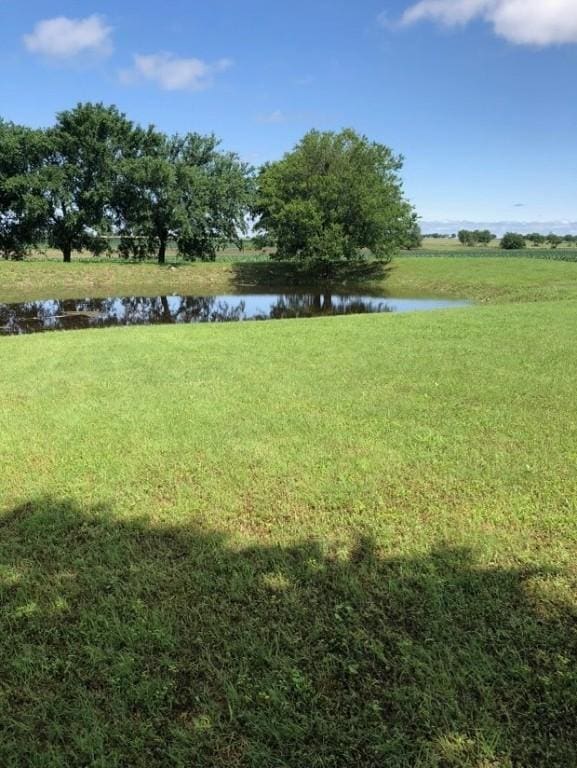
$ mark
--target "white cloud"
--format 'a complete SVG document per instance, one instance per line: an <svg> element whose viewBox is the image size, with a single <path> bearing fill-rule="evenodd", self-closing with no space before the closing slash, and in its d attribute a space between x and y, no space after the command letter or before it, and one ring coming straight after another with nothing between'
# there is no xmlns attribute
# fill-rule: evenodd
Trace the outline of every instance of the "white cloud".
<svg viewBox="0 0 577 768"><path fill-rule="evenodd" d="M103 18L97 15L93 15L83 19L74 19L66 17L58 17L38 22L31 33L24 36L24 44L29 52L44 55L48 57L61 60L74 58L82 54L89 54L103 56L111 55L113 48L111 38L112 28L107 26Z"/></svg>
<svg viewBox="0 0 577 768"><path fill-rule="evenodd" d="M233 65L229 59L224 59L212 64L196 58L180 58L168 53L161 53L148 55L135 55L133 68L120 73L121 81L128 85L143 81L153 82L165 90L171 91L182 90L201 91L211 86L215 75L228 69Z"/></svg>
<svg viewBox="0 0 577 768"><path fill-rule="evenodd" d="M435 20L449 26L464 25L476 19L481 19L492 24L496 34L515 44L543 46L559 44L577 43L577 0L420 0L406 11L401 20L405 25L428 19Z"/></svg>

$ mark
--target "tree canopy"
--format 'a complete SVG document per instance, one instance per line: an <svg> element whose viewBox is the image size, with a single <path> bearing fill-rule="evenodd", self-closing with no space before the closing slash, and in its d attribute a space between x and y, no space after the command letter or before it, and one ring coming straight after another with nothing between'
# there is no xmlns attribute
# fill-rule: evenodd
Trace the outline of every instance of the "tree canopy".
<svg viewBox="0 0 577 768"><path fill-rule="evenodd" d="M520 234L510 232L505 234L501 240L500 247L505 250L518 250L526 248L526 241L524 236Z"/></svg>
<svg viewBox="0 0 577 768"><path fill-rule="evenodd" d="M76 108L59 114L55 125L45 130L34 130L0 121L0 253L7 258L21 258L29 249L45 244L61 250L64 261L70 261L73 250L87 250L97 253L107 249L110 236L120 237L122 256L142 258L156 252L160 262L164 262L168 240L174 240L181 255L187 258L215 259L216 250L226 242L239 241L245 228L253 183L252 169L233 154L219 151L216 137L196 134L169 137L153 128L142 129L115 108L99 104L79 104Z"/></svg>
<svg viewBox="0 0 577 768"><path fill-rule="evenodd" d="M323 262L358 259L368 252L379 259L388 259L398 249L414 243L417 232L417 217L411 205L405 200L399 175L404 160L383 144L372 142L349 128L338 133L310 131L296 147L279 161L266 164L259 173L254 214L256 219L255 230L262 244L276 247L276 259Z"/></svg>
<svg viewBox="0 0 577 768"><path fill-rule="evenodd" d="M0 254L8 258L21 259L42 234L44 221L43 203L34 193L30 182L33 172L38 168L45 151L45 142L42 132L0 120Z"/></svg>
<svg viewBox="0 0 577 768"><path fill-rule="evenodd" d="M458 238L461 244L471 247L479 245L489 245L497 237L488 230L469 230L463 229L458 232Z"/></svg>
<svg viewBox="0 0 577 768"><path fill-rule="evenodd" d="M246 212L250 203L252 191L252 170L233 154L218 151L218 140L213 136L204 136L194 133L169 137L150 128L142 137L143 151L120 164L115 189L113 207L116 213L116 226L120 239L121 255L142 258L157 251L159 263L164 263L169 239L176 241L179 254L187 259L215 260L217 248L231 242L239 243L246 226Z"/></svg>
<svg viewBox="0 0 577 768"><path fill-rule="evenodd" d="M101 237L110 232L111 217L109 207L112 196L116 165L121 158L134 149L136 132L132 123L114 107L106 107L102 105L82 104L73 110L60 113L55 126L46 132L46 156L32 182L38 195L43 198L49 245L61 250L65 261L70 261L72 250L87 249L95 253L106 248L106 242Z"/></svg>
<svg viewBox="0 0 577 768"><path fill-rule="evenodd" d="M58 114L54 126L37 130L0 121L0 257L21 259L28 251L46 245L60 250L66 263L75 251L88 250L95 254L110 250L110 241L118 242L120 256L132 260L154 256L164 264L169 243L175 245L182 259L214 260L219 249L232 242L240 246L252 215L257 243L274 246L276 259L296 259L306 264L354 261L368 255L387 261L397 249L419 247L422 237L414 209L405 198L399 174L404 160L389 148L347 129L338 133L311 131L281 161L265 164L255 179L253 169L232 152L223 151L216 136L191 132L170 137L152 126L144 128L134 123L114 106L86 103Z"/></svg>

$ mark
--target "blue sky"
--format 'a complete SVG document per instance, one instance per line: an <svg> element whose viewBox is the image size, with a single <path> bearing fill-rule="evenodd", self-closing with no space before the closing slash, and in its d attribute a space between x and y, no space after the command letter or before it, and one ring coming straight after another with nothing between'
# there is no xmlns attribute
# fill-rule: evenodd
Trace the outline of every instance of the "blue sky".
<svg viewBox="0 0 577 768"><path fill-rule="evenodd" d="M49 125L55 112L87 99L115 103L134 120L155 124L167 131L214 131L228 147L255 164L281 156L308 128L335 129L349 125L405 155L405 190L424 219L514 220L547 221L577 218L577 0L313 0L282 3L260 0L171 0L162 4L148 0L52 2L48 0L0 0L0 113L4 118L32 125Z"/></svg>

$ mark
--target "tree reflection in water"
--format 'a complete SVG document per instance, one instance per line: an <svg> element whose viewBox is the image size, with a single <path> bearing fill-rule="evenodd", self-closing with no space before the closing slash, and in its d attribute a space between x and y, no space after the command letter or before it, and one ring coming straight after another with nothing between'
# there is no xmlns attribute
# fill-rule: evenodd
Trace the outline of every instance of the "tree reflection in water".
<svg viewBox="0 0 577 768"><path fill-rule="evenodd" d="M376 299L372 300L355 296L335 295L328 293L322 294L313 294L287 295L279 296L266 319L277 319L301 317L312 317L326 315L336 315L374 313L392 311L385 301Z"/></svg>
<svg viewBox="0 0 577 768"><path fill-rule="evenodd" d="M132 325L225 322L319 316L370 313L391 311L385 300L353 296L311 293L301 294L282 294L251 296L178 296L91 298L76 300L60 300L36 301L17 304L0 304L0 334L19 334L53 330L65 330Z"/></svg>

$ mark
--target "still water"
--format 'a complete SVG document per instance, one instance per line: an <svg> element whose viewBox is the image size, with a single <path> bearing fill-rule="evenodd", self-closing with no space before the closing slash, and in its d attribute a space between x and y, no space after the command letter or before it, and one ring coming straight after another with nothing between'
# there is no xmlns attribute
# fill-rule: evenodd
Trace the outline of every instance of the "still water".
<svg viewBox="0 0 577 768"><path fill-rule="evenodd" d="M69 330L117 326L211 322L225 322L372 313L421 311L466 306L469 302L449 300L419 299L314 293L284 294L272 294L197 296L116 297L34 301L16 304L0 304L0 334L7 335L60 330Z"/></svg>

